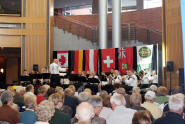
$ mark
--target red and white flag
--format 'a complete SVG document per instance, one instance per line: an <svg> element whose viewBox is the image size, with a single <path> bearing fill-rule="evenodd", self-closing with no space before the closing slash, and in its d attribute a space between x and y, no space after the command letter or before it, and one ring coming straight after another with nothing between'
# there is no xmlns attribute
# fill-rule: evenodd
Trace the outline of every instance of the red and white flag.
<svg viewBox="0 0 185 124"><path fill-rule="evenodd" d="M85 50L85 59L86 57L85 64L85 71L96 72L97 72L98 60L98 50L94 49L89 49L91 50Z"/></svg>
<svg viewBox="0 0 185 124"><path fill-rule="evenodd" d="M57 51L57 58L60 66L66 68L68 68L68 51Z"/></svg>
<svg viewBox="0 0 185 124"><path fill-rule="evenodd" d="M110 48L112 49L102 49L101 52L101 56L102 60L101 58L102 64L102 72L110 72L111 70L111 68L115 68L115 48Z"/></svg>

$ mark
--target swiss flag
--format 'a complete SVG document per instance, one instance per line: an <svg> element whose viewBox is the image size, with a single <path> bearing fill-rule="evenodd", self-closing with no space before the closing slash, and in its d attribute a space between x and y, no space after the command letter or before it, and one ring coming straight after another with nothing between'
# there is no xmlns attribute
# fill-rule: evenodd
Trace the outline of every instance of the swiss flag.
<svg viewBox="0 0 185 124"><path fill-rule="evenodd" d="M60 66L63 67L67 68L68 66L68 51L57 51L57 58Z"/></svg>
<svg viewBox="0 0 185 124"><path fill-rule="evenodd" d="M110 48L112 49L102 49L101 52L101 58L102 62L101 60L102 66L102 72L110 72L111 70L111 68L115 68L115 48Z"/></svg>

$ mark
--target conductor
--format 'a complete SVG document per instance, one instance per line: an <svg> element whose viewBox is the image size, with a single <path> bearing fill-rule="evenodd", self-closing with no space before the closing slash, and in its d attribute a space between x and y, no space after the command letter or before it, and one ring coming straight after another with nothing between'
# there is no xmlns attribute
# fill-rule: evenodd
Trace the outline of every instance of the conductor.
<svg viewBox="0 0 185 124"><path fill-rule="evenodd" d="M60 80L59 76L59 72L61 71L65 71L66 70L62 68L58 65L58 61L59 60L55 59L54 58L53 63L50 64L49 68L50 74L51 72L50 83L51 87L56 87L56 86Z"/></svg>

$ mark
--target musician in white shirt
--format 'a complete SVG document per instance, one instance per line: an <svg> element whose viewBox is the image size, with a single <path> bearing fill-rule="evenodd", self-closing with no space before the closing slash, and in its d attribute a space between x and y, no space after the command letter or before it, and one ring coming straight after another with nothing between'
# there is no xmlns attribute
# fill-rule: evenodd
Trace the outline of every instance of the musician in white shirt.
<svg viewBox="0 0 185 124"><path fill-rule="evenodd" d="M137 86L137 80L138 82L136 75L134 74L134 70L129 70L127 73L128 76L125 80L125 84L129 86L133 87Z"/></svg>
<svg viewBox="0 0 185 124"><path fill-rule="evenodd" d="M149 77L150 82L153 84L159 85L158 84L158 74L157 76L156 71L153 71L152 74L153 75Z"/></svg>
<svg viewBox="0 0 185 124"><path fill-rule="evenodd" d="M50 81L51 87L54 87L58 84L59 80L59 73L60 71L64 71L67 69L62 68L58 65L58 61L59 60L55 59L54 58L53 63L51 63L49 67L49 70L51 74L50 80L52 81Z"/></svg>
<svg viewBox="0 0 185 124"><path fill-rule="evenodd" d="M117 70L115 70L114 73L114 77L112 81L113 84L118 83L122 83L122 78L119 71Z"/></svg>

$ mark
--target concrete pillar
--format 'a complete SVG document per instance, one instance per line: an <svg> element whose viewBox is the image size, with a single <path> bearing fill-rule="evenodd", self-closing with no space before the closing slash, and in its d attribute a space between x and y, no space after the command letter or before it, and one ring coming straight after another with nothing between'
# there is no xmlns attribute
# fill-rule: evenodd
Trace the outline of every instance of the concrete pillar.
<svg viewBox="0 0 185 124"><path fill-rule="evenodd" d="M99 0L99 45L101 49L103 49L107 48L107 0Z"/></svg>
<svg viewBox="0 0 185 124"><path fill-rule="evenodd" d="M112 0L112 47L115 48L119 48L121 43L121 0Z"/></svg>

